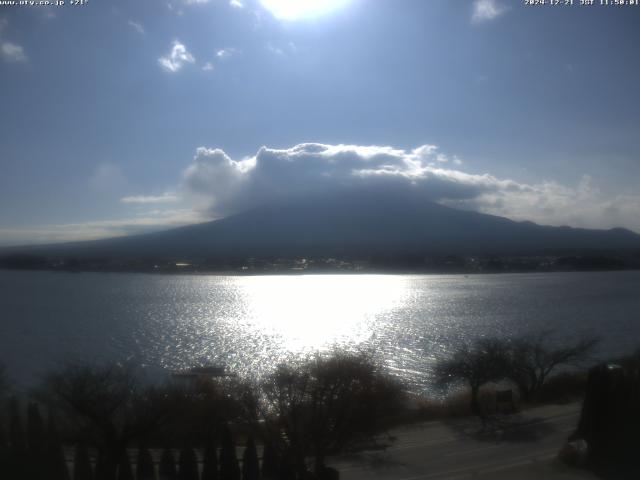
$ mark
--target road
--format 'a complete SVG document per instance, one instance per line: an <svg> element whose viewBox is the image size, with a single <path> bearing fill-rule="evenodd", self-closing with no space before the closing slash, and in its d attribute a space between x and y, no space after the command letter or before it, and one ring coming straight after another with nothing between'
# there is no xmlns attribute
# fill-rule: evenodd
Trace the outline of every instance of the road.
<svg viewBox="0 0 640 480"><path fill-rule="evenodd" d="M585 471L564 466L556 459L557 453L577 424L580 410L579 404L545 406L529 410L522 414L508 415L493 418L483 426L478 419L473 418L428 422L399 428L390 432L396 440L384 450L372 451L338 459L331 465L341 470L341 480L394 480L487 479L516 479L520 480L537 479L592 479L597 478Z"/></svg>

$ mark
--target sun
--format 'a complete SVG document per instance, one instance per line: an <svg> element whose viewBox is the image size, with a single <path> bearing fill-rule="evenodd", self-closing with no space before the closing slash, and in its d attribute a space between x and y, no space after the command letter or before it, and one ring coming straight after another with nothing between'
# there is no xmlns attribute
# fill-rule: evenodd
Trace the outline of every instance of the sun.
<svg viewBox="0 0 640 480"><path fill-rule="evenodd" d="M306 19L316 17L328 13L346 5L351 0L260 0L262 6L268 10L277 18L283 20L291 20Z"/></svg>

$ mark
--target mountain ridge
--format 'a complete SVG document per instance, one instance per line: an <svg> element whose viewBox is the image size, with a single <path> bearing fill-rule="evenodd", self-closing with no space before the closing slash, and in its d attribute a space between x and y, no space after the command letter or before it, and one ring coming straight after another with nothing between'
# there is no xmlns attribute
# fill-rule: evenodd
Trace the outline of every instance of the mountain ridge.
<svg viewBox="0 0 640 480"><path fill-rule="evenodd" d="M503 217L448 207L411 194L383 193L328 195L304 198L264 205L218 220L151 233L89 241L0 249L0 255L10 253L29 253L48 256L174 258L235 257L317 257L328 256L358 258L377 255L482 254L506 255L588 251L640 250L640 235L623 228L601 230L539 225L529 221L518 222Z"/></svg>

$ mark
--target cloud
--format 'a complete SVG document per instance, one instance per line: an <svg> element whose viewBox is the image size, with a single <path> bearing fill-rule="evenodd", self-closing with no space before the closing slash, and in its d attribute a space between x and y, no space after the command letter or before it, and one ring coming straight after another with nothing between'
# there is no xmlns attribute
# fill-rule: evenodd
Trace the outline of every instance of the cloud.
<svg viewBox="0 0 640 480"><path fill-rule="evenodd" d="M202 70L205 71L212 71L214 70L214 66L212 62L207 62L202 66Z"/></svg>
<svg viewBox="0 0 640 480"><path fill-rule="evenodd" d="M139 23L132 20L128 20L128 25L132 28L138 33L141 34L145 34L145 30L143 26Z"/></svg>
<svg viewBox="0 0 640 480"><path fill-rule="evenodd" d="M493 20L505 13L509 9L504 5L500 4L498 0L475 0L473 6L472 22L481 22Z"/></svg>
<svg viewBox="0 0 640 480"><path fill-rule="evenodd" d="M138 204L168 203L176 202L180 200L178 196L169 193L165 193L158 196L145 196L141 195L135 196L128 196L121 198L121 203Z"/></svg>
<svg viewBox="0 0 640 480"><path fill-rule="evenodd" d="M185 13L180 9L179 8L175 8L172 3L168 2L167 5L168 10L175 13L176 15L181 16Z"/></svg>
<svg viewBox="0 0 640 480"><path fill-rule="evenodd" d="M33 227L7 228L0 228L0 246L7 246L25 244L40 244L99 239L151 232L210 220L212 218L203 216L191 209L172 209L170 210L154 210L143 212L138 215L121 219L103 220Z"/></svg>
<svg viewBox="0 0 640 480"><path fill-rule="evenodd" d="M28 59L23 47L15 43L3 40L0 36L0 56L4 61L11 62L26 62ZM9 23L7 19L3 17L0 17L0 35L2 35L4 31L8 27Z"/></svg>
<svg viewBox="0 0 640 480"><path fill-rule="evenodd" d="M171 50L167 56L161 57L158 60L161 67L168 71L173 73L177 72L187 63L195 63L195 59L191 53L187 49L184 44L183 44L178 41L174 41Z"/></svg>
<svg viewBox="0 0 640 480"><path fill-rule="evenodd" d="M197 5L202 5L209 4L211 0L183 0L183 4L190 6ZM244 4L242 0L229 0L229 5L235 8L244 8Z"/></svg>
<svg viewBox="0 0 640 480"><path fill-rule="evenodd" d="M216 53L217 58L221 59L219 60L224 60L236 55L240 54L241 52L240 50L230 47L232 48L227 48L219 49Z"/></svg>
<svg viewBox="0 0 640 480"><path fill-rule="evenodd" d="M271 202L294 199L299 196L348 190L403 191L410 189L421 194L425 199L460 208L471 209L519 220L531 220L543 224L601 228L620 226L640 230L640 194L631 193L609 196L600 191L589 177L585 175L576 186L566 186L555 182L525 183L497 177L488 173L468 173L461 170L459 157L443 154L436 145L424 145L411 150L399 149L387 146L330 145L306 142L287 149L261 148L255 155L237 160L233 159L221 149L199 147L192 163L183 173L182 187L186 197L191 198L197 209L210 216L225 216Z"/></svg>
<svg viewBox="0 0 640 480"><path fill-rule="evenodd" d="M0 53L2 57L5 61L12 62L26 62L28 58L22 46L9 42L0 42Z"/></svg>

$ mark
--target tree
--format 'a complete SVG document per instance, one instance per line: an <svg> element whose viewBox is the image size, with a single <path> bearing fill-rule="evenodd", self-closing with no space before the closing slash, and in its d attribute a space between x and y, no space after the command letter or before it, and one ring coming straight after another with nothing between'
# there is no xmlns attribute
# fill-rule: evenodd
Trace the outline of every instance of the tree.
<svg viewBox="0 0 640 480"><path fill-rule="evenodd" d="M9 478L27 478L32 474L31 470L32 462L29 461L26 448L22 421L18 399L14 395L9 402L9 443L5 463L3 470L5 470L4 474Z"/></svg>
<svg viewBox="0 0 640 480"><path fill-rule="evenodd" d="M195 451L191 448L185 448L187 447L181 449L179 459L179 480L198 480L198 462Z"/></svg>
<svg viewBox="0 0 640 480"><path fill-rule="evenodd" d="M578 365L586 360L600 341L596 338L586 338L573 342L567 342L562 347L560 342L552 340L553 331L544 331L538 334L521 338L514 341L508 350L508 365L507 376L516 386L523 400L529 402L534 400L548 377L559 365Z"/></svg>
<svg viewBox="0 0 640 480"><path fill-rule="evenodd" d="M242 470L242 480L259 480L260 474L259 462L255 443L252 436L249 436L243 455Z"/></svg>
<svg viewBox="0 0 640 480"><path fill-rule="evenodd" d="M471 389L470 407L472 412L477 415L483 416L479 401L479 391L481 386L489 382L499 381L507 375L507 347L504 342L496 339L479 339L471 346L467 344L461 346L450 358L439 361L435 368L435 375L437 383L444 386L459 382L465 382Z"/></svg>
<svg viewBox="0 0 640 480"><path fill-rule="evenodd" d="M10 401L10 412L9 435L11 449L14 455L22 455L26 450L25 439L19 403L17 398L13 396Z"/></svg>
<svg viewBox="0 0 640 480"><path fill-rule="evenodd" d="M220 460L220 480L240 480L240 471L237 460L234 441L228 424L225 424L222 429Z"/></svg>
<svg viewBox="0 0 640 480"><path fill-rule="evenodd" d="M74 480L93 480L93 475L90 458L86 446L83 444L78 444L75 449L74 462L74 474L73 476Z"/></svg>
<svg viewBox="0 0 640 480"><path fill-rule="evenodd" d="M0 364L0 400L3 400L5 396L9 389L9 383L7 377L5 366Z"/></svg>
<svg viewBox="0 0 640 480"><path fill-rule="evenodd" d="M133 472L129 456L126 450L122 450L121 456L118 468L118 480L134 480Z"/></svg>
<svg viewBox="0 0 640 480"><path fill-rule="evenodd" d="M4 366L0 364L0 405L4 405L5 397L8 390L8 383ZM2 421L0 421L0 460L3 460L3 456L6 452L8 445L5 431L3 427Z"/></svg>
<svg viewBox="0 0 640 480"><path fill-rule="evenodd" d="M365 355L342 352L336 352L327 357L319 356L298 366L282 365L263 385L265 405L263 411L265 425L270 432L268 445L282 438L283 462L294 469L298 476L305 475L308 470L307 460L311 459L316 472L323 469L326 455L343 451L358 443L373 439L381 426L381 421L401 408L402 390L399 384L385 375L371 359Z"/></svg>
<svg viewBox="0 0 640 480"><path fill-rule="evenodd" d="M161 456L159 468L159 480L178 480L178 476L174 456L172 452L169 448L165 448L162 453Z"/></svg>
<svg viewBox="0 0 640 480"><path fill-rule="evenodd" d="M38 395L56 406L75 427L77 431L89 436L101 453L101 469L98 473L107 480L115 479L118 465L123 451L132 440L143 437L161 426L173 409L172 397L153 387L143 388L132 369L115 365L96 366L83 364L69 364L59 372L48 373Z"/></svg>
<svg viewBox="0 0 640 480"><path fill-rule="evenodd" d="M272 441L270 441L265 444L263 452L262 465L262 476L266 479L274 479L278 477L278 463L279 465L278 455Z"/></svg>
<svg viewBox="0 0 640 480"><path fill-rule="evenodd" d="M62 444L53 413L49 411L47 423L47 466L48 480L68 480L69 476Z"/></svg>
<svg viewBox="0 0 640 480"><path fill-rule="evenodd" d="M209 442L205 449L203 463L202 480L218 480L218 466L217 451L215 443Z"/></svg>
<svg viewBox="0 0 640 480"><path fill-rule="evenodd" d="M46 441L44 423L38 405L32 402L28 404L27 415L27 433L28 447L30 452L37 457L42 455L46 450Z"/></svg>
<svg viewBox="0 0 640 480"><path fill-rule="evenodd" d="M153 459L149 450L145 445L139 447L137 461L136 472L136 476L137 480L155 480L155 471Z"/></svg>

